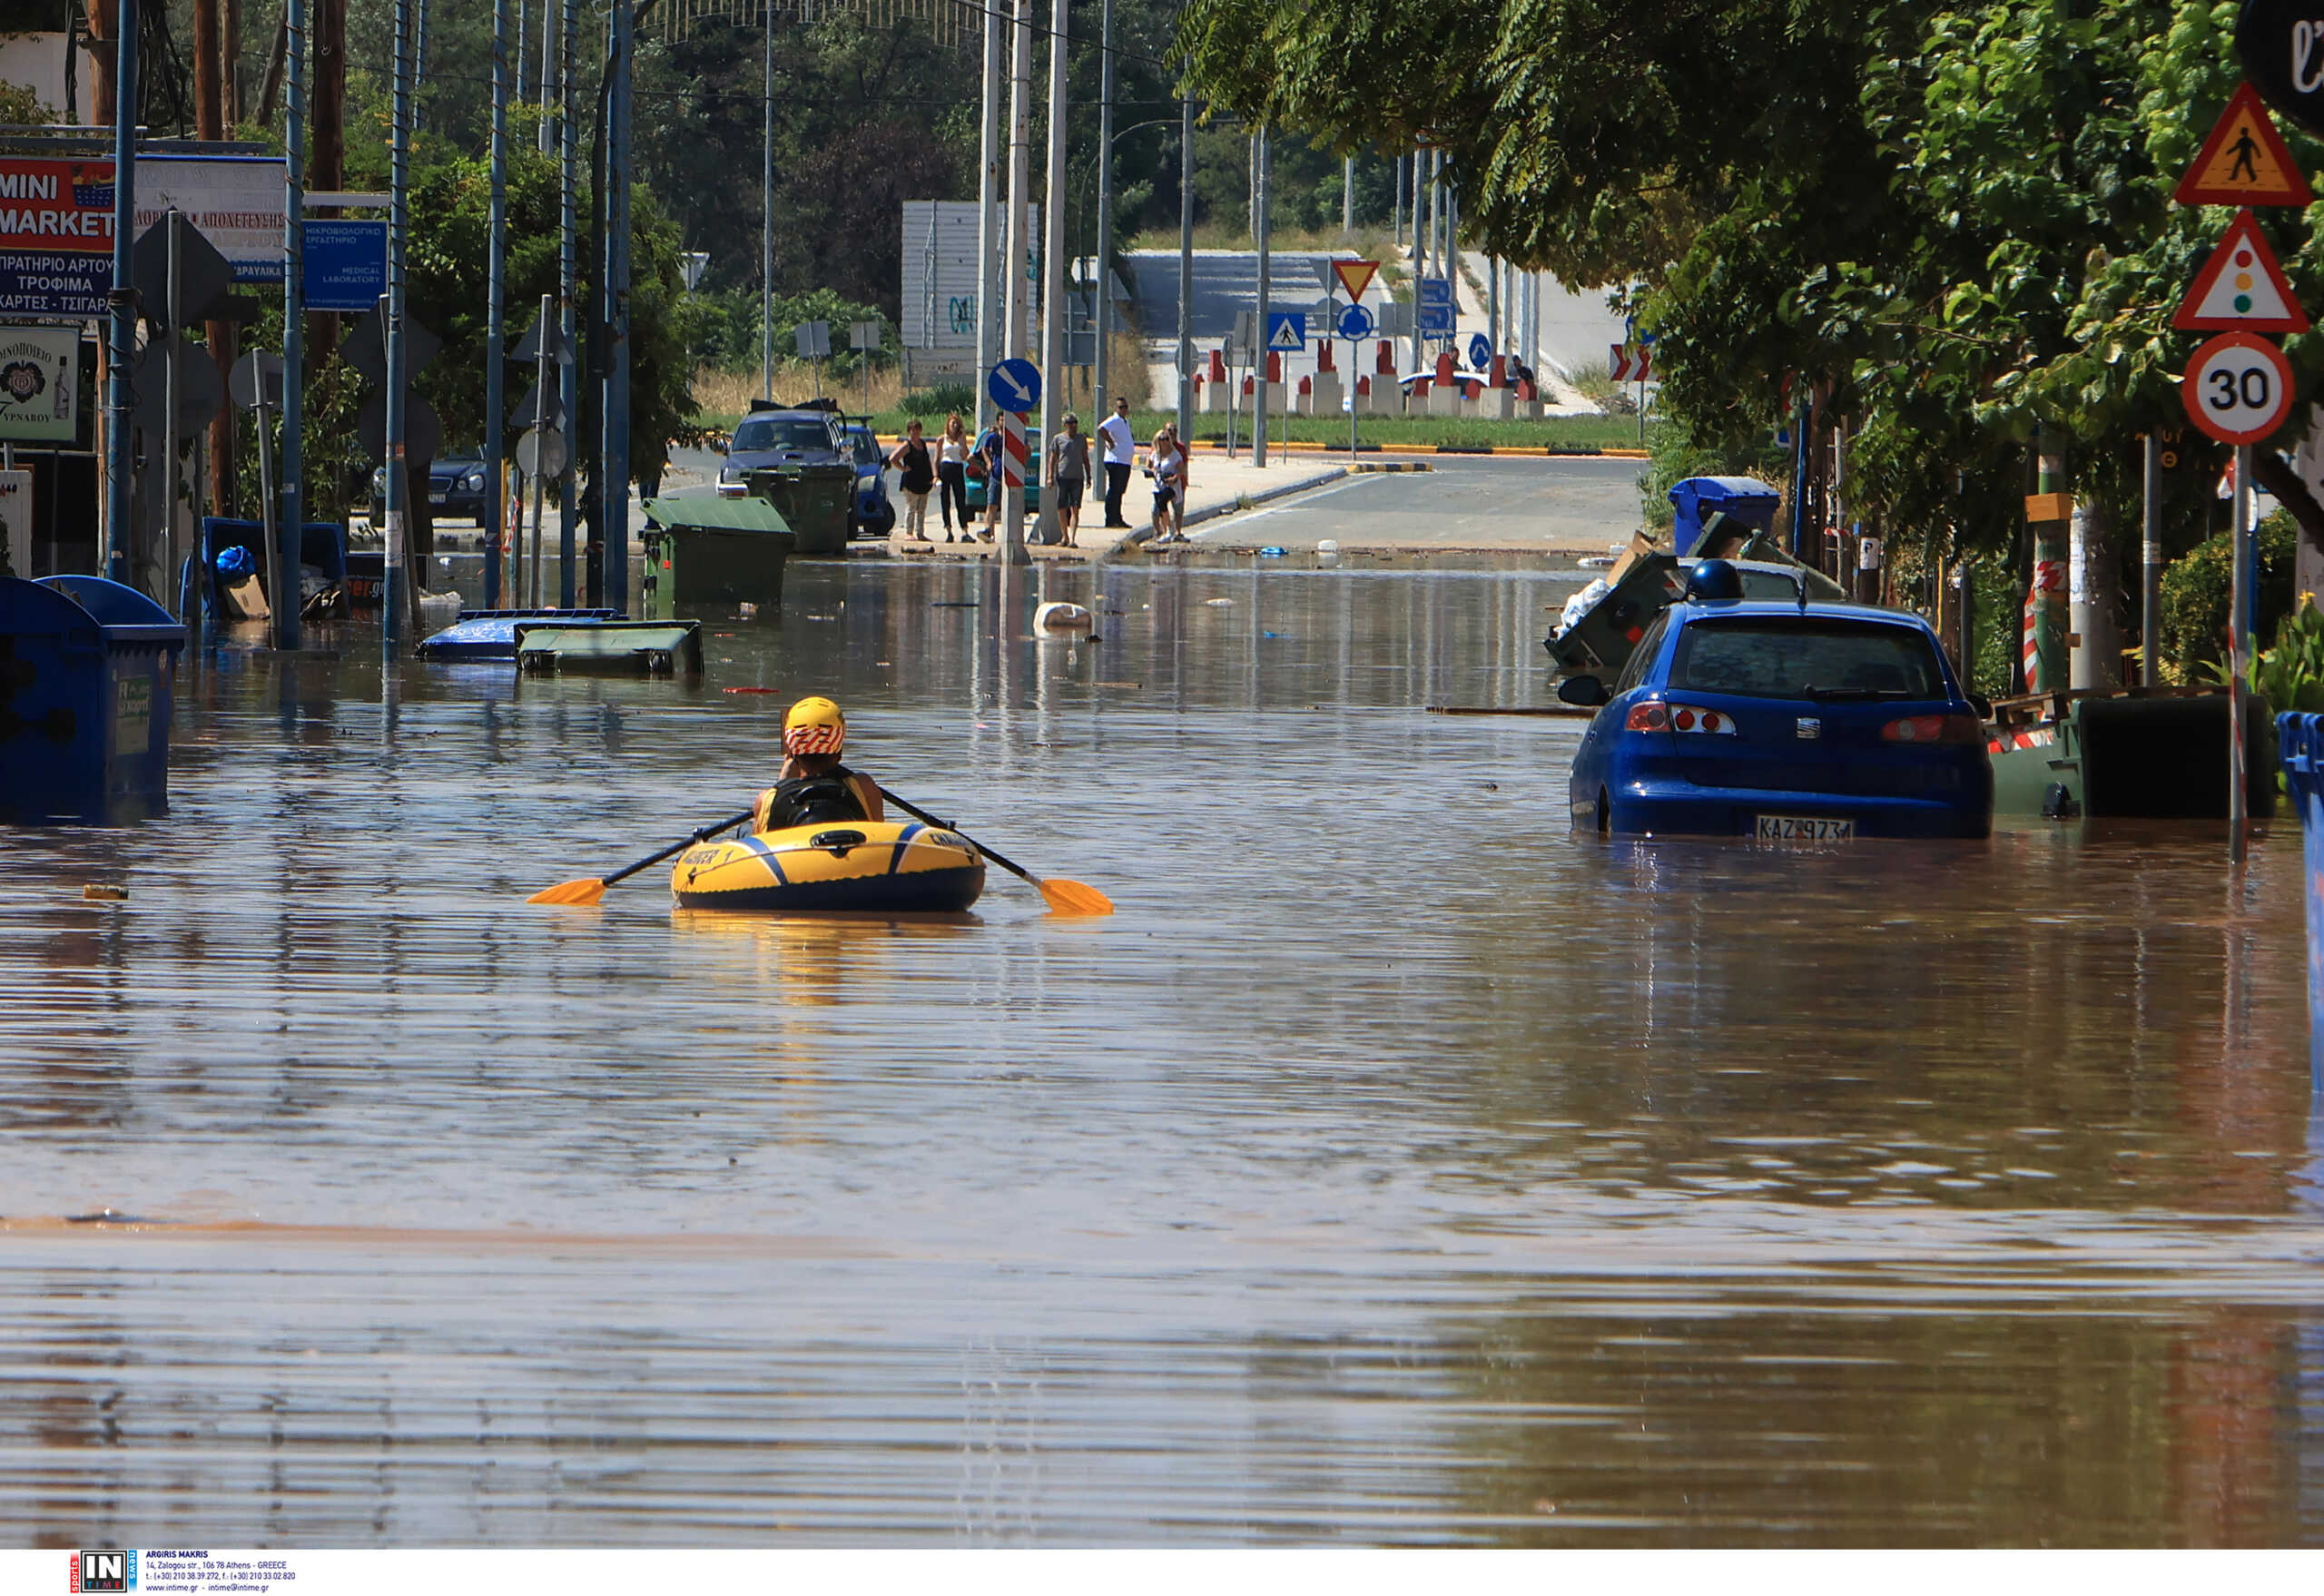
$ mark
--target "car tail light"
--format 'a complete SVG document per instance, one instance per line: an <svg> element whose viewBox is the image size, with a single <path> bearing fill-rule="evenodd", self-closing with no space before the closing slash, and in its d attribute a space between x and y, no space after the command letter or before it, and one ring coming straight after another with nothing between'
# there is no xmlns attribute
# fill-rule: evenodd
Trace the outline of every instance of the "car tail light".
<svg viewBox="0 0 2324 1596"><path fill-rule="evenodd" d="M1629 712L1624 730L1634 732L1661 732L1669 730L1670 720L1668 706L1658 700L1636 704Z"/></svg>
<svg viewBox="0 0 2324 1596"><path fill-rule="evenodd" d="M1885 742L1955 744L1983 741L1983 727L1974 716L1955 714L1911 716L1893 721L1883 726L1880 735Z"/></svg>
<svg viewBox="0 0 2324 1596"><path fill-rule="evenodd" d="M1674 704L1669 706L1671 728L1680 733L1735 735L1738 732L1733 717L1725 712Z"/></svg>

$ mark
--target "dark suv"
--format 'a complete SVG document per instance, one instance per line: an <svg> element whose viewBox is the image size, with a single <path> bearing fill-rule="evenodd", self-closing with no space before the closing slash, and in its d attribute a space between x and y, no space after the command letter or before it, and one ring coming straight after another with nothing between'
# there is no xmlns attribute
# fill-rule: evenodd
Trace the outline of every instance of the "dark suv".
<svg viewBox="0 0 2324 1596"><path fill-rule="evenodd" d="M820 409L761 409L745 416L734 429L720 476L721 484L736 486L745 483L751 470L789 465L829 465L852 462L836 413Z"/></svg>

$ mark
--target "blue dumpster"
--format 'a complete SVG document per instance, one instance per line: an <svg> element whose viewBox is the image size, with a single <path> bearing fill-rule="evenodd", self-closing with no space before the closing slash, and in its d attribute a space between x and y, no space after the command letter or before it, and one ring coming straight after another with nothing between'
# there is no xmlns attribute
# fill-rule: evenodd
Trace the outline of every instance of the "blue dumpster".
<svg viewBox="0 0 2324 1596"><path fill-rule="evenodd" d="M2312 1092L2324 1092L2324 715L2287 712L2277 717L2279 755L2302 830L2303 841Z"/></svg>
<svg viewBox="0 0 2324 1596"><path fill-rule="evenodd" d="M214 618L226 614L217 574L216 558L228 548L239 547L246 550L257 573L265 572L264 529L261 522L212 517L202 520L204 567L209 578L197 590L206 613ZM341 523L304 523L300 536L300 565L315 573L324 584L346 590L350 570L344 527ZM278 595L268 593L270 606L279 603ZM306 596L301 586L298 600L302 606ZM194 579L188 572L189 586Z"/></svg>
<svg viewBox="0 0 2324 1596"><path fill-rule="evenodd" d="M94 576L55 576L36 582L0 577L0 823L117 823L166 812L172 682L186 635L163 608L133 588Z"/></svg>
<svg viewBox="0 0 2324 1596"><path fill-rule="evenodd" d="M1669 489L1669 496L1676 510L1674 551L1682 557L1689 554L1702 536L1703 525L1714 512L1722 513L1763 533L1770 532L1781 495L1777 488L1753 478L1739 477L1700 477L1683 479Z"/></svg>

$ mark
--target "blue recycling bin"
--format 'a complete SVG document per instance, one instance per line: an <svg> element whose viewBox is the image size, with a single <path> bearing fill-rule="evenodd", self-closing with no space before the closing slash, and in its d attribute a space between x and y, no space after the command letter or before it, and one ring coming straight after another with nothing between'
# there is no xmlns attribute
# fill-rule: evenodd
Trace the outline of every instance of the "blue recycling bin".
<svg viewBox="0 0 2324 1596"><path fill-rule="evenodd" d="M165 813L172 687L186 633L162 607L134 589L94 576L54 576L35 582L0 576L0 823L114 823Z"/></svg>
<svg viewBox="0 0 2324 1596"><path fill-rule="evenodd" d="M2279 756L2302 829L2312 1092L2324 1092L2324 715L2287 712L2277 717Z"/></svg>
<svg viewBox="0 0 2324 1596"><path fill-rule="evenodd" d="M1778 489L1757 479L1742 477L1698 477L1681 480L1668 491L1676 511L1674 551L1682 557L1689 554L1702 536L1704 523L1717 511L1764 533L1770 532L1781 496Z"/></svg>

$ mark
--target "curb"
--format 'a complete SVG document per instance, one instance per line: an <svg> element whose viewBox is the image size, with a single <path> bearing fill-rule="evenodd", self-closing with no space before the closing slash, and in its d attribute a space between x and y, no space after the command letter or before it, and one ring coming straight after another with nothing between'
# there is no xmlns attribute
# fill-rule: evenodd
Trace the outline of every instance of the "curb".
<svg viewBox="0 0 2324 1596"><path fill-rule="evenodd" d="M1351 468L1342 466L1321 473L1269 487L1262 491L1187 513L1181 524L1181 529L1285 497L1318 488L1350 475ZM1108 558L1143 549L1150 536L1150 530L1140 527L1097 557Z"/></svg>

